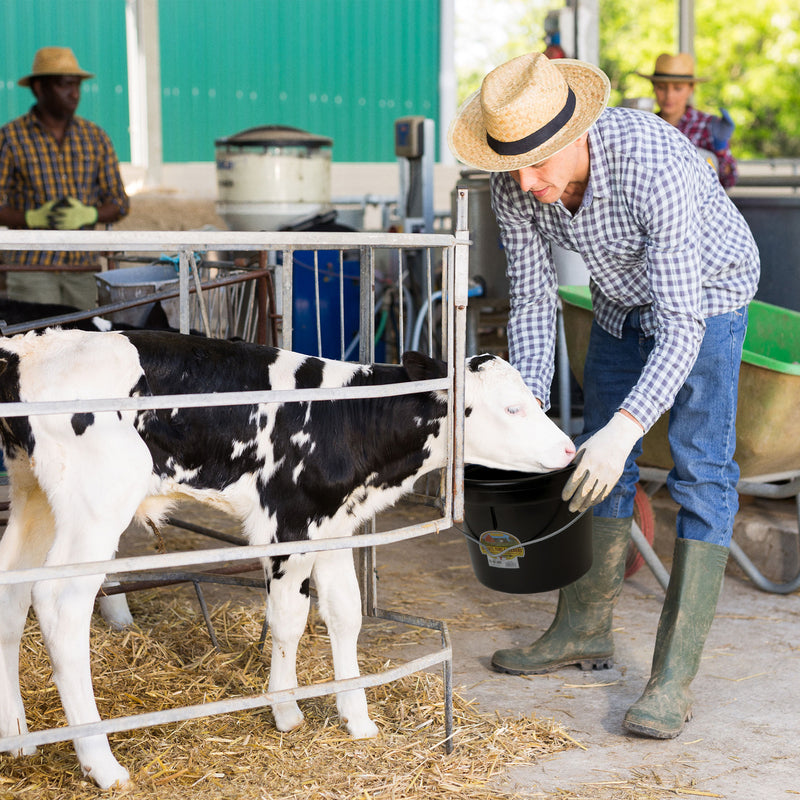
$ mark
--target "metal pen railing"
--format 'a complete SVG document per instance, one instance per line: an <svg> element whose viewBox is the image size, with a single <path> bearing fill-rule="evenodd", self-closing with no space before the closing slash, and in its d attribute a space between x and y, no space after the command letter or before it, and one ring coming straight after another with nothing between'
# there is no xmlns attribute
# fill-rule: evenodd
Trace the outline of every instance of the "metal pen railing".
<svg viewBox="0 0 800 800"><path fill-rule="evenodd" d="M438 518L389 531L371 532L345 538L214 548L200 551L129 557L97 562L8 571L0 575L0 585L109 573L119 580L123 575L334 549L351 549L370 554L359 567L365 615L440 630L442 645L436 652L372 675L248 697L109 720L90 725L71 726L0 739L0 749L7 750L98 734L163 724L246 708L257 708L291 699L320 696L354 688L383 684L436 664L443 664L445 688L446 751L453 747L452 706L452 651L445 623L382 610L377 604L375 547L447 529L463 517L463 478L464 371L469 237L466 228L466 193L464 189L457 235L423 234L192 231L188 232L116 231L93 232L0 231L0 250L75 250L113 252L161 253L167 250L178 253L178 289L181 331L189 331L188 306L193 277L195 291L203 295L197 277L195 252L230 250L268 254L262 260L275 276L280 345L291 348L293 292L292 270L293 254L300 250L358 251L360 259L359 361L374 361L376 262L391 250L397 255L400 323L394 349L397 356L403 353L405 331L413 329L413 320L403 318L414 305L404 303L405 261L411 253L428 266L427 290L430 295L432 254L439 254L442 272L442 314L441 349L448 366L446 379L372 387L182 395L0 404L0 417L55 413L312 401L396 395L435 390L448 392L447 468L443 473ZM340 332L340 348L347 345Z"/></svg>

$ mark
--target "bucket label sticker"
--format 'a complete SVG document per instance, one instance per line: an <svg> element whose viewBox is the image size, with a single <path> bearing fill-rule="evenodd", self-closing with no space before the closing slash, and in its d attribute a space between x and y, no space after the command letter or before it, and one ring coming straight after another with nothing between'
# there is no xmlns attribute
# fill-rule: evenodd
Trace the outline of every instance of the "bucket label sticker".
<svg viewBox="0 0 800 800"><path fill-rule="evenodd" d="M509 533L495 530L482 533L480 537L480 551L485 555L490 566L502 569L520 569L518 558L523 557L525 553L524 548L519 546L521 540Z"/></svg>

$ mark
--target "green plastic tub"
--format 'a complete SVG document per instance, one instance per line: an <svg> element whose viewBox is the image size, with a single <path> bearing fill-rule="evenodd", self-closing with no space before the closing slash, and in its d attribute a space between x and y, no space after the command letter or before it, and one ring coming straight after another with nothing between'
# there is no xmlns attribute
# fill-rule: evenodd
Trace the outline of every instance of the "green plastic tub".
<svg viewBox="0 0 800 800"><path fill-rule="evenodd" d="M740 372L736 456L743 478L770 476L800 470L800 312L753 300L749 307L748 324ZM583 385L583 369L587 351L592 318L592 305L588 286L562 286L559 291L562 301L568 355L571 368L579 384ZM672 467L667 437L667 413L645 436L640 464L665 469Z"/></svg>

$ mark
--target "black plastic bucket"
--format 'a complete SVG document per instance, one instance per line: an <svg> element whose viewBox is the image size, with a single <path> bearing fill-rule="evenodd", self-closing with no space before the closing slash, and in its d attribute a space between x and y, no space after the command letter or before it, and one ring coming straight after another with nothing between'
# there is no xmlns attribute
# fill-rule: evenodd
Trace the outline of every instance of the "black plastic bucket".
<svg viewBox="0 0 800 800"><path fill-rule="evenodd" d="M592 563L592 511L582 514L570 512L560 493L575 466L554 472L537 474L503 471L469 464L465 469L465 535L474 572L479 581L487 587L501 592L523 594L549 591L572 583L588 571Z"/></svg>

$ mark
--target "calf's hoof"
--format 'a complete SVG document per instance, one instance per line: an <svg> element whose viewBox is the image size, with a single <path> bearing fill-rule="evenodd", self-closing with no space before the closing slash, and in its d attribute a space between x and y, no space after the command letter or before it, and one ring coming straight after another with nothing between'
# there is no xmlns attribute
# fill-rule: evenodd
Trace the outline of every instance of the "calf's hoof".
<svg viewBox="0 0 800 800"><path fill-rule="evenodd" d="M275 723L277 729L282 732L288 732L302 725L304 718L302 713L296 703L292 702L274 706L273 705L272 710Z"/></svg>
<svg viewBox="0 0 800 800"><path fill-rule="evenodd" d="M113 764L95 765L89 768L83 767L83 774L94 781L100 788L105 790L126 787L130 782L130 776L128 771L117 762L115 760Z"/></svg>
<svg viewBox="0 0 800 800"><path fill-rule="evenodd" d="M6 753L13 758L35 755L38 749L34 746L28 745L20 748L5 750L0 750L0 753Z"/></svg>
<svg viewBox="0 0 800 800"><path fill-rule="evenodd" d="M345 723L348 733L355 739L368 739L377 737L379 733L379 729L371 719L367 718L359 721L346 720Z"/></svg>

